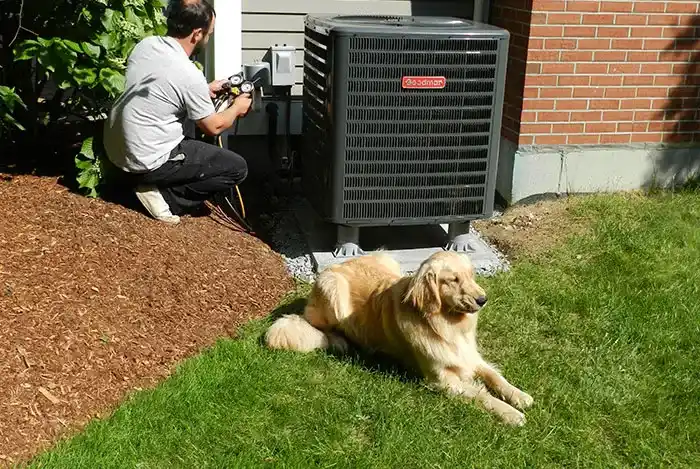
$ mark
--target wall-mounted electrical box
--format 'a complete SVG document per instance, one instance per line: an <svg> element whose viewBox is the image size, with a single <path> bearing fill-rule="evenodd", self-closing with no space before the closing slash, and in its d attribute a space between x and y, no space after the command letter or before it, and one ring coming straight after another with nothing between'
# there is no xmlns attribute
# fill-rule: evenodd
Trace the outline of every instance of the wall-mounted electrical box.
<svg viewBox="0 0 700 469"><path fill-rule="evenodd" d="M296 83L294 73L296 64L295 59L296 48L292 46L282 45L283 46L275 45L270 48L270 59L272 86L276 87L281 86L292 86Z"/></svg>

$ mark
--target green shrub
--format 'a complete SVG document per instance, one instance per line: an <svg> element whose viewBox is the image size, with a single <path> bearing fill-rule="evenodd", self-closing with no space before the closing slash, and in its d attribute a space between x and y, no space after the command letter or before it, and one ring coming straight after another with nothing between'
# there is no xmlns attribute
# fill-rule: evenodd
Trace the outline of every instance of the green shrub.
<svg viewBox="0 0 700 469"><path fill-rule="evenodd" d="M54 13L58 10L68 12L73 7L73 24L63 33L45 37L38 31L39 37L24 39L13 49L15 62L36 61L35 84L27 83L24 92L35 91L31 98L38 101L42 85L51 80L59 87L52 100L45 108L50 114L44 120L56 121L69 116L94 124L105 118L112 102L124 90L126 60L136 44L146 36L165 34L166 28L163 10L167 3L165 0L86 0L80 1L60 0L56 2L47 2L44 6ZM92 134L84 140L80 151L75 157L78 185L89 196L95 197L104 178L100 162L104 152L100 145L93 145L98 139ZM26 120L37 119L38 115L29 115ZM50 24L44 23L41 27L51 30ZM101 129L100 125L92 125L90 129Z"/></svg>
<svg viewBox="0 0 700 469"><path fill-rule="evenodd" d="M2 139L7 131L14 127L20 130L25 130L23 126L12 116L17 107L26 108L26 106L20 97L16 93L14 89L6 86L0 85L0 139Z"/></svg>

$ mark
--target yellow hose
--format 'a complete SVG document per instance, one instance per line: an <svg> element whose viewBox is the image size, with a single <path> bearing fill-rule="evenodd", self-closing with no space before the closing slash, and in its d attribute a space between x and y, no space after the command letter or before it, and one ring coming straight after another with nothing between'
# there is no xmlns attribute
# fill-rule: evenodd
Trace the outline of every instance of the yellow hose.
<svg viewBox="0 0 700 469"><path fill-rule="evenodd" d="M246 214L245 207L243 200L242 195L238 186L237 184L235 187L239 200L241 208L241 215L244 220L246 218ZM221 135L220 134L217 138L219 147L223 149L223 147Z"/></svg>

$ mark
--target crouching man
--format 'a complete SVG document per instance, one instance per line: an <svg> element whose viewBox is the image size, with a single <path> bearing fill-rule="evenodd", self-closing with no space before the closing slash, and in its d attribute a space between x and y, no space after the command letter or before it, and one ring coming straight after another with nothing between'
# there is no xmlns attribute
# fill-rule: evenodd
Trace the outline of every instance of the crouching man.
<svg viewBox="0 0 700 469"><path fill-rule="evenodd" d="M203 75L190 59L191 55L205 46L214 30L215 11L206 0L170 0L167 15L168 32L165 37L154 36L143 39L134 49L127 62L125 91L114 104L104 128L104 146L108 159L117 169L118 178L134 190L139 200L154 218L169 223L179 223L180 215L193 211L217 194L226 193L247 177L247 164L241 156L233 152L205 142L185 138L185 119L193 121L206 135L214 136L231 127L235 120L247 114L252 102L250 96L241 95L224 111L216 112L211 98L221 89L223 81L208 83Z"/></svg>

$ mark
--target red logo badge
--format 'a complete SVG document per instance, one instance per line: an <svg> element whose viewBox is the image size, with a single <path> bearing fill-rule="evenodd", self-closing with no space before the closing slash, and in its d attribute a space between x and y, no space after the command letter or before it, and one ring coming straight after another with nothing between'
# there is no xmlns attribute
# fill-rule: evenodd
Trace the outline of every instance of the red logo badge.
<svg viewBox="0 0 700 469"><path fill-rule="evenodd" d="M404 76L402 79L402 88L407 89L441 89L446 87L446 78L443 76Z"/></svg>

